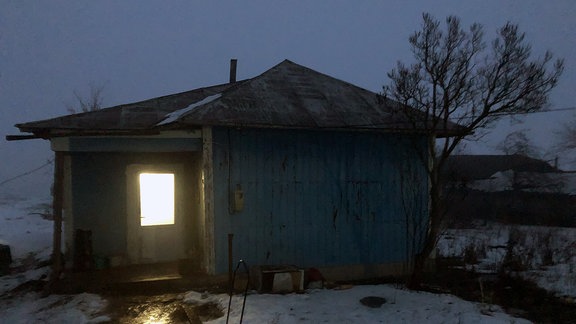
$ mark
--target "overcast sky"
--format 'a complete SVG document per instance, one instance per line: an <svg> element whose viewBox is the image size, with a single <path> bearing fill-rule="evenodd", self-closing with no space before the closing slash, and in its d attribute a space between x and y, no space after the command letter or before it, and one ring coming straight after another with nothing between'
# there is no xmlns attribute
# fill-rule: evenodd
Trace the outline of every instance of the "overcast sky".
<svg viewBox="0 0 576 324"><path fill-rule="evenodd" d="M551 98L553 109L575 107L576 71L576 0L492 0L470 1L455 0L387 1L203 1L49 1L0 0L0 166L0 182L41 165L53 156L48 142L41 140L6 142L3 135L19 133L13 124L59 116L68 113L66 106L75 103L74 90L85 97L89 94L90 84L104 85L103 98L105 107L227 82L230 58L238 58L238 79L253 77L286 59L376 92L388 82L386 74L399 60L411 62L407 37L420 27L422 12L429 12L442 20L448 15L458 15L466 27L475 21L484 25L486 38L493 39L497 29L508 21L518 24L539 56L548 48L557 56L565 58L566 70ZM531 115L524 124L514 127L531 129L537 144L548 150L554 130L564 121L574 116L575 111ZM49 166L31 176L0 186L0 191L11 190L24 193L48 193L52 170ZM473 152L485 153L490 151L498 137L503 138L511 127L504 122L485 143L468 145Z"/></svg>

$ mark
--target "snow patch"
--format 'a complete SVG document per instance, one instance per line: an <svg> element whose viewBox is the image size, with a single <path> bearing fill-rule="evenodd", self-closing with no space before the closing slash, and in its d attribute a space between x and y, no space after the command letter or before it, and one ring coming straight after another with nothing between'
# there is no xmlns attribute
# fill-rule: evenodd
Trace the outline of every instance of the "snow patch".
<svg viewBox="0 0 576 324"><path fill-rule="evenodd" d="M437 246L438 254L444 257L464 258L468 270L480 273L497 273L502 270L511 271L560 297L576 298L576 228L569 228L517 225L507 225L495 223L471 229L448 229L441 237ZM506 264L512 261L514 266L511 268Z"/></svg>
<svg viewBox="0 0 576 324"><path fill-rule="evenodd" d="M411 291L399 289L392 285L364 285L345 290L309 290L304 294L252 294L247 296L243 318L245 323L299 323L303 322L318 323L469 323L531 323L524 319L513 317L505 313L500 307L491 305L488 309L485 304L468 302L454 296ZM243 296L233 296L230 314L230 323L238 323L241 315ZM360 300L367 296L381 296L388 301L379 308L371 308L361 304ZM224 294L214 296L226 312L230 296ZM225 316L205 323L225 323Z"/></svg>
<svg viewBox="0 0 576 324"><path fill-rule="evenodd" d="M199 304L204 304L210 302L216 302L216 300L212 298L212 296L207 293L202 293L194 291L188 291L184 296L183 300L185 303L198 305Z"/></svg>
<svg viewBox="0 0 576 324"><path fill-rule="evenodd" d="M209 96L198 102L192 104L187 107L173 112L166 115L164 120L163 120L155 125L159 126L171 123L177 121L181 117L186 114L198 107L209 103L221 97L221 93Z"/></svg>

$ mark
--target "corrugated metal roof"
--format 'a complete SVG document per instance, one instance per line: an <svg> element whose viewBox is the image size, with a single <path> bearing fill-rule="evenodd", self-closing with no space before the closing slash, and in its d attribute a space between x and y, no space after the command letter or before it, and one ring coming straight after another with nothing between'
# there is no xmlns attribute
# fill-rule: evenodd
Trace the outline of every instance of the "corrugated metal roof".
<svg viewBox="0 0 576 324"><path fill-rule="evenodd" d="M375 93L323 74L286 60L256 77L239 82L208 87L134 103L107 108L92 112L69 115L47 120L26 123L15 125L22 131L45 137L63 136L100 133L105 134L136 133L156 132L165 129L183 129L199 126L273 127L319 129L362 129L385 130L413 130L412 125L404 119L402 114L394 113L391 106L395 103ZM212 95L211 100L205 100Z"/></svg>

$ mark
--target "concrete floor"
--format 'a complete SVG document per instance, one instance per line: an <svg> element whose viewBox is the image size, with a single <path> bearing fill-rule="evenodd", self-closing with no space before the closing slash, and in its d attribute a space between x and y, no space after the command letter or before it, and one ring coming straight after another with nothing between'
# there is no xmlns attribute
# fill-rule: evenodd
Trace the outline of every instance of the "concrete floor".
<svg viewBox="0 0 576 324"><path fill-rule="evenodd" d="M199 289L224 292L228 291L228 275L213 276L199 273L188 273L183 274L177 262L126 266L80 272L65 271L62 276L52 287L51 292L61 294L72 294L84 292L88 292L114 296L115 295L155 295L165 293L176 293Z"/></svg>

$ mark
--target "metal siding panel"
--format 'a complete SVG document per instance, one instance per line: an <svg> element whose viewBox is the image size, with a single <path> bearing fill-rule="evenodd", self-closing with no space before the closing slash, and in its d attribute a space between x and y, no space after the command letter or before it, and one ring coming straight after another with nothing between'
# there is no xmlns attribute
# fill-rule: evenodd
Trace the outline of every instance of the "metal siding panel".
<svg viewBox="0 0 576 324"><path fill-rule="evenodd" d="M74 224L74 229L88 229L92 231L93 250L95 255L104 255L119 254L125 252L126 230L126 221L124 216L126 209L125 203L126 199L124 170L123 165L118 163L117 155L72 154L71 158L72 174L72 185Z"/></svg>
<svg viewBox="0 0 576 324"><path fill-rule="evenodd" d="M403 213L399 197L397 160L403 147L403 138L394 135L330 132L251 130L220 130L220 150L231 150L231 168L221 168L216 191L226 191L230 171L230 186L241 184L245 196L244 211L231 215L221 205L216 215L221 226L219 239L225 238L224 228L234 233L234 249L236 259L242 259L251 264L296 264L300 266L323 266L353 264L370 264L402 261L405 257L405 228L402 223ZM217 163L228 165L224 152L220 152ZM219 249L220 254L227 255L221 243ZM227 205L223 195L219 198L222 205ZM220 270L226 269L225 262L220 262Z"/></svg>

